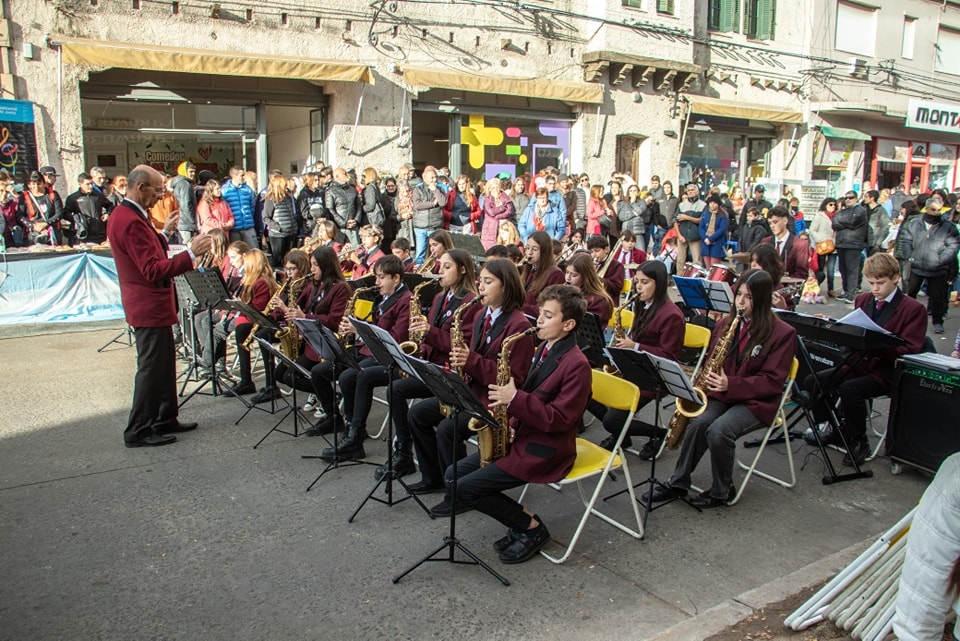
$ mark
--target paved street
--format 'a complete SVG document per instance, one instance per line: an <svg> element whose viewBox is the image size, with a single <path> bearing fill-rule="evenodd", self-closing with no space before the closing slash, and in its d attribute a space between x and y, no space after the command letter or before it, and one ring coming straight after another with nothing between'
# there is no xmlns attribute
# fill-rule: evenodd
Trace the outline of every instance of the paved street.
<svg viewBox="0 0 960 641"><path fill-rule="evenodd" d="M512 581L505 588L476 566L428 563L394 586L389 579L442 542L448 522L430 520L411 500L390 508L371 501L351 525L345 520L374 483L371 466L349 467L326 474L309 493L303 491L322 469L319 461L300 458L320 451L322 439L272 434L257 451L251 447L277 419L257 411L235 426L244 409L236 399L197 396L186 405L181 415L202 425L168 448L124 449L122 434L130 401L136 351L116 345L102 353L95 352L117 329L0 339L7 389L0 413L0 542L5 552L0 563L0 628L8 639L210 639L584 639L609 634L622 639L701 638L757 608L826 578L913 506L929 479L914 470L894 477L885 458L867 464L875 478L828 486L819 483L824 467L805 444L793 444L800 470L798 487L789 491L755 478L738 506L699 513L680 503L652 513L645 541L636 541L596 520L587 526L572 560L556 567L540 557L520 566L501 566L490 544L502 534L502 527L476 512L457 519L461 541ZM536 487L528 499L558 540L567 540L575 526L576 492ZM935 339L940 352L949 352L960 314L951 307L945 340ZM367 441L368 460L379 463L386 457L386 444ZM668 477L677 455L669 451L657 466L657 476ZM767 463L785 469L784 446L773 446ZM650 465L629 457L635 478L647 477ZM607 506L625 519L629 511L624 495ZM368 430L375 433L384 409L376 404ZM710 481L706 460L694 477L702 486ZM844 306L832 303L814 310L841 316ZM610 488L623 488L622 474ZM596 424L587 435L598 440Z"/></svg>

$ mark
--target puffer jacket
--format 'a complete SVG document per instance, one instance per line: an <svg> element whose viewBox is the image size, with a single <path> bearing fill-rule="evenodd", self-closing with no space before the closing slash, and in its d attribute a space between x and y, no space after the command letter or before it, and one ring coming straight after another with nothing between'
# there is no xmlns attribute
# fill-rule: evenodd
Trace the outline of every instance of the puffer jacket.
<svg viewBox="0 0 960 641"><path fill-rule="evenodd" d="M960 233L955 225L942 217L927 230L924 220L925 214L919 214L911 217L902 227L898 236L898 245L904 258L910 262L912 274L925 277L932 277L950 275L956 270L958 249L960 251Z"/></svg>
<svg viewBox="0 0 960 641"><path fill-rule="evenodd" d="M256 205L257 196L253 189L243 181L239 186L234 185L232 181L228 180L221 186L222 199L227 202L234 217L234 230L240 231L254 228L255 222L254 212Z"/></svg>
<svg viewBox="0 0 960 641"><path fill-rule="evenodd" d="M617 216L621 223L620 231L629 230L639 237L645 233L646 225L645 220L649 220L648 206L644 200L640 199L633 202L626 200L620 201L617 211Z"/></svg>
<svg viewBox="0 0 960 641"><path fill-rule="evenodd" d="M277 238L282 237L292 237L297 235L299 227L296 204L292 196L288 195L278 203L271 198L264 199L263 218L271 237Z"/></svg>
<svg viewBox="0 0 960 641"><path fill-rule="evenodd" d="M196 233L197 229L196 213L197 201L194 185L186 176L178 175L171 182L171 190L179 206L179 214L178 229L181 231Z"/></svg>
<svg viewBox="0 0 960 641"><path fill-rule="evenodd" d="M853 249L862 250L867 247L868 229L868 216L867 211L862 205L856 205L852 207L846 207L837 212L832 222L832 229L836 232L835 239L835 247L839 249Z"/></svg>
<svg viewBox="0 0 960 641"><path fill-rule="evenodd" d="M437 203L446 203L446 196L439 188L435 188L431 191L424 183L420 183L412 191L413 217L413 224L415 228L439 230L443 224L443 207Z"/></svg>
<svg viewBox="0 0 960 641"><path fill-rule="evenodd" d="M355 220L359 226L361 216L358 205L358 193L351 185L338 183L333 181L326 187L325 204L327 212L340 229L345 229L348 221Z"/></svg>

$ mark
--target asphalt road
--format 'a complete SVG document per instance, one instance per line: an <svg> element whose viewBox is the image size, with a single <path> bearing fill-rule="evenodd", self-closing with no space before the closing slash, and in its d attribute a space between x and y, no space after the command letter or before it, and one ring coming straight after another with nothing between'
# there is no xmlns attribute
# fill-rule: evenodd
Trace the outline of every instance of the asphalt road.
<svg viewBox="0 0 960 641"><path fill-rule="evenodd" d="M235 426L244 409L236 399L196 396L183 408L182 417L202 424L173 446L130 450L123 447L122 435L131 396L136 350L116 345L100 354L95 350L117 331L113 329L0 339L6 391L0 411L0 544L4 551L0 565L0 637L12 639L465 639L583 639L608 634L621 639L704 638L746 611L779 600L828 577L913 506L929 479L913 469L894 477L885 458L867 464L874 478L822 486L823 464L806 444L794 443L800 481L795 489L784 489L755 478L737 506L700 513L676 503L652 513L644 541L636 541L594 518L587 527L571 560L558 567L539 557L521 566L502 566L490 546L503 528L482 515L470 512L457 519L460 540L512 582L505 588L476 566L438 562L424 565L395 586L390 579L443 542L449 522L429 519L411 500L392 506L369 502L351 525L345 521L374 484L371 466L346 467L324 475L309 494L304 489L322 470L321 462L300 457L320 452L322 439L273 434L255 451L252 446L279 418L255 411ZM527 497L557 540L569 539L580 503L572 487L561 493L538 486ZM952 307L945 336L935 338L940 352L949 352L960 314ZM368 460L381 464L387 453L385 442L367 441ZM785 469L784 445L773 446L765 464ZM657 477L668 477L677 454L669 452L657 463ZM614 514L627 519L629 508L624 495L606 505ZM650 465L628 457L635 479L649 476ZM368 431L376 432L384 407L375 404ZM709 465L704 461L693 480L709 484ZM815 310L841 316L845 307L834 302ZM599 425L586 434L599 441ZM610 489L623 488L620 474Z"/></svg>

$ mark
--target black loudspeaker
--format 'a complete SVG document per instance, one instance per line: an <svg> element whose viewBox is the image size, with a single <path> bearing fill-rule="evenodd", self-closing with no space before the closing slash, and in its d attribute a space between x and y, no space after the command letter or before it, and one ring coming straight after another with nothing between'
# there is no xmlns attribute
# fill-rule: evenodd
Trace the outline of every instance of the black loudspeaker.
<svg viewBox="0 0 960 641"><path fill-rule="evenodd" d="M922 364L900 360L897 364L897 377L892 400L887 431L887 454L894 460L934 473L946 458L960 450L960 423L956 420L960 412L960 372L946 369L930 364Z"/></svg>

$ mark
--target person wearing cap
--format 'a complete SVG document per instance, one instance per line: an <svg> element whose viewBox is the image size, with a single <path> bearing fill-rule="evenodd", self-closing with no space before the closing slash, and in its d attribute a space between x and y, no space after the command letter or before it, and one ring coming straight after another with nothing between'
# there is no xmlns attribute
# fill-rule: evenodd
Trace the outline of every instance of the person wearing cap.
<svg viewBox="0 0 960 641"><path fill-rule="evenodd" d="M765 187L761 184L754 186L753 197L745 201L741 209L741 213L738 222L738 226L742 226L746 224L746 213L751 207L755 207L759 210L762 217L766 218L768 211L773 207L772 203L765 199Z"/></svg>
<svg viewBox="0 0 960 641"><path fill-rule="evenodd" d="M935 334L944 334L943 322L947 307L948 284L957 278L957 255L960 250L960 233L944 214L944 203L940 197L935 195L926 200L922 215L911 217L901 228L898 238L898 244L902 249L902 255L910 264L910 274L906 289L907 295L915 299L923 283L927 283L928 307Z"/></svg>
<svg viewBox="0 0 960 641"><path fill-rule="evenodd" d="M705 267L709 269L715 264L721 263L725 255L729 217L727 213L722 207L722 201L720 197L714 194L706 198L707 210L700 216L699 230L702 241L701 253Z"/></svg>

